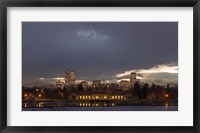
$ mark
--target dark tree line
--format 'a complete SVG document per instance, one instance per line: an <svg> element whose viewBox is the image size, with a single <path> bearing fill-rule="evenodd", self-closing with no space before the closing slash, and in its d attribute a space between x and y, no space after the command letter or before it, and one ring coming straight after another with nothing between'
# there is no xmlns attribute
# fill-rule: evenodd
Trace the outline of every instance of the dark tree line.
<svg viewBox="0 0 200 133"><path fill-rule="evenodd" d="M132 93L135 98L140 99L158 99L156 100L163 99L168 99L177 100L178 96L178 88L177 84L175 87L170 87L168 83L167 87L162 86L158 85L155 85L153 82L150 88L148 84L149 83L145 83L142 87L140 84L141 83L136 82L133 88L131 88Z"/></svg>

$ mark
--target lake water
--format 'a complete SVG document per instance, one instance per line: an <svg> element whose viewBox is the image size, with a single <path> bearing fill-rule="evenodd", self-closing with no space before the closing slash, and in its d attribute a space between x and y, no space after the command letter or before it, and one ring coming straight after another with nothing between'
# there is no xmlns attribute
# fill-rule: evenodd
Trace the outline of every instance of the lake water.
<svg viewBox="0 0 200 133"><path fill-rule="evenodd" d="M178 111L178 106L109 106L105 107L62 107L46 108L24 108L21 110L26 111Z"/></svg>

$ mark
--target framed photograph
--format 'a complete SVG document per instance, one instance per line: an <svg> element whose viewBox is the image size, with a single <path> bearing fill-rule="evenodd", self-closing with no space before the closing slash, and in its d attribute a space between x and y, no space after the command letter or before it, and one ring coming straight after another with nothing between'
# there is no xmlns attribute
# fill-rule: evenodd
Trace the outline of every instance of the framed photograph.
<svg viewBox="0 0 200 133"><path fill-rule="evenodd" d="M162 0L157 1L137 0L116 0L112 1L96 0L73 1L67 0L28 1L20 0L9 0L0 2L1 16L1 79L0 126L1 132L87 132L91 131L106 132L112 131L125 132L180 132L195 133L199 132L199 78L199 53L199 17L200 5L199 0L173 0L168 1Z"/></svg>

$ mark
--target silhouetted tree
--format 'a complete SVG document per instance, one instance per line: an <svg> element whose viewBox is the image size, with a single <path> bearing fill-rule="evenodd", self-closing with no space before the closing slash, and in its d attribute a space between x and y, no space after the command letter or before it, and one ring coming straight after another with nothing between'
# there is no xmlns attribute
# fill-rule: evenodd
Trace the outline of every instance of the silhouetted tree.
<svg viewBox="0 0 200 133"><path fill-rule="evenodd" d="M134 95L135 95L139 98L137 99L142 99L142 95L141 90L142 89L140 83L136 82L134 85Z"/></svg>
<svg viewBox="0 0 200 133"><path fill-rule="evenodd" d="M145 83L143 86L142 93L143 99L147 99L148 89L148 85L149 87L148 83Z"/></svg>

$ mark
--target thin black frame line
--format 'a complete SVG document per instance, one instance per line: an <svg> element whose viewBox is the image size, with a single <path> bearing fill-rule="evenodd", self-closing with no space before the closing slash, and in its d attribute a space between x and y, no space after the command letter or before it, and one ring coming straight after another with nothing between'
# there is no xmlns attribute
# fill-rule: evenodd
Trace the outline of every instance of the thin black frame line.
<svg viewBox="0 0 200 133"><path fill-rule="evenodd" d="M7 17L6 13L7 11L4 3L0 6L2 6L2 10L1 8L2 14L2 22L1 26L2 32L2 43L1 47L3 49L1 49L2 54L1 61L2 61L1 68L2 78L1 82L2 80L1 86L2 84L1 93L2 100L1 105L1 120L2 118L1 128L5 128L7 125L7 38L6 40L7 36Z"/></svg>
<svg viewBox="0 0 200 133"><path fill-rule="evenodd" d="M197 96L199 93L198 89L193 89L194 95L193 99L194 109L194 126L190 127L184 127L180 126L172 127L156 127L158 126L152 127L102 127L48 127L13 127L15 126L9 127L7 125L7 118L5 114L7 114L6 106L8 105L6 103L7 99L6 90L7 86L6 82L7 78L7 73L6 75L7 70L6 66L7 62L7 50L6 52L7 47L6 42L7 42L6 37L7 34L6 23L7 18L6 13L6 9L7 7L24 6L28 7L31 6L42 6L40 7L59 6L60 4L60 7L68 5L69 6L73 6L77 5L76 0L76 2L71 4L68 2L57 4L53 2L49 4L45 2L41 4L41 2L35 3L36 2L30 3L25 3L21 2L24 0L15 0L19 2L18 3L14 3L9 0L7 1L10 3L4 2L2 2L0 6L2 12L1 16L2 20L1 28L2 30L1 34L2 39L1 40L2 44L0 48L1 48L2 55L1 59L1 70L0 72L2 73L0 83L2 80L1 86L2 88L0 92L2 97L1 106L1 113L0 118L2 118L0 130L6 129L2 132L7 132L14 131L18 132L23 131L59 131L57 130L64 131L89 131L93 130L106 131L140 131L144 132L149 131L149 132L154 131L174 132L183 131L194 132L198 132L199 128L198 124L199 120L199 118L198 111L200 107L198 105L198 98ZM148 4L145 6L174 6L179 7L179 6L188 7L194 6L194 43L193 47L194 51L193 59L194 63L194 88L198 88L199 86L198 79L199 75L198 66L198 60L199 54L198 56L199 46L198 48L199 40L199 25L198 23L200 18L198 17L200 9L200 4L196 2L200 1L199 0L195 0L195 3L194 1L186 2L174 2L172 5L172 2L167 2L163 4L163 3L159 5L157 1L157 5L153 4ZM131 2L131 6L138 6L138 3ZM89 4L87 3L81 3L83 4L78 4L80 6L84 6ZM100 6L102 6L106 5L106 3L101 4L100 2ZM125 6L122 4L118 3L120 7L121 6ZM140 2L141 6L146 4ZM115 4L111 3L110 3L112 6L116 6ZM95 2L92 4L88 6L93 6ZM97 4L98 6L96 7L99 7L98 2ZM182 5L187 4L184 6Z"/></svg>
<svg viewBox="0 0 200 133"><path fill-rule="evenodd" d="M28 0L30 1L24 0L4 0L7 7L59 7L57 6L62 7L192 7L197 4L199 0L109 0L111 1L105 0L83 0L85 1L79 0Z"/></svg>

